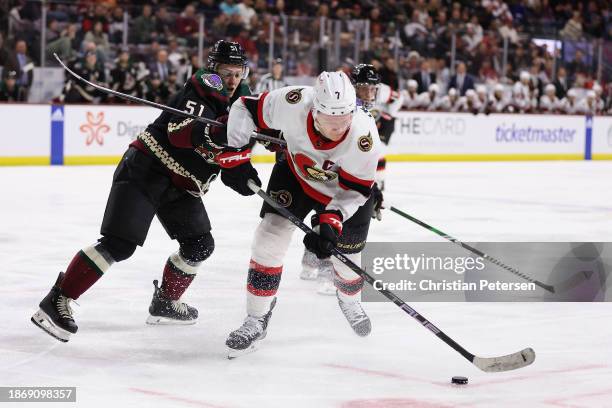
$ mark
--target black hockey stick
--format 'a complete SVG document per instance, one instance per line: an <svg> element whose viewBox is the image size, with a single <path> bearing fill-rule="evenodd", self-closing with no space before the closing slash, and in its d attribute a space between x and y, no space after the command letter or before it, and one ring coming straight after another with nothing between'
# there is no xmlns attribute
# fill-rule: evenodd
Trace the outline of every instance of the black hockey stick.
<svg viewBox="0 0 612 408"><path fill-rule="evenodd" d="M517 269L507 265L495 258L449 235L402 211L391 205L389 209L399 215L433 232L451 242L456 244L473 253L502 268L552 293L556 293L554 287L532 278L522 273Z"/></svg>
<svg viewBox="0 0 612 408"><path fill-rule="evenodd" d="M76 73L67 66L55 52L53 55L62 67L71 75L80 81L102 92L114 95L123 99L146 105L171 113L184 116L206 124L222 127L226 126L224 123L214 120L198 116L172 107L119 92L87 80ZM255 132L252 133L252 138L263 141L277 143L276 141L280 139ZM237 148L224 145L219 145L220 148L234 150Z"/></svg>
<svg viewBox="0 0 612 408"><path fill-rule="evenodd" d="M518 352L504 356L494 357L478 357L468 351L443 332L432 323L403 301L392 292L385 289L376 289L399 307L405 312L415 319L474 365L483 371L488 372L502 372L521 368L529 365L533 363L535 359L535 351L531 348L526 348ZM250 179L248 183L250 189L258 195L283 216L306 233L313 232L310 228L288 210L280 205L253 182ZM336 249L334 248L332 255L360 276L371 285L373 286L375 279L369 274L358 266Z"/></svg>

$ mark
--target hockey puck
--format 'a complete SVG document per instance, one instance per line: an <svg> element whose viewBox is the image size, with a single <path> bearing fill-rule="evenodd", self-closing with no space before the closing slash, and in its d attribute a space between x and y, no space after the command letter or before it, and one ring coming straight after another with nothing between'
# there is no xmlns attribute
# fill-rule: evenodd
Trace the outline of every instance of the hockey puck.
<svg viewBox="0 0 612 408"><path fill-rule="evenodd" d="M459 376L453 376L451 380L452 385L453 384L464 385L468 383L468 379L467 377Z"/></svg>

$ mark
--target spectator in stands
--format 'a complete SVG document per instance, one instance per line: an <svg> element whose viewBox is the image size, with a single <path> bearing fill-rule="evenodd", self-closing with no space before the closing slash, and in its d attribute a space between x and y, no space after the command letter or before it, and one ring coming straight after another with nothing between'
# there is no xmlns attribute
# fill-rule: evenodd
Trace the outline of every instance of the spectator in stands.
<svg viewBox="0 0 612 408"><path fill-rule="evenodd" d="M381 78L381 82L386 84L390 86L393 90L399 90L399 87L397 71L397 65L395 59L392 57L387 57L384 61L384 65L379 69L379 73Z"/></svg>
<svg viewBox="0 0 612 408"><path fill-rule="evenodd" d="M186 40L186 44L191 47L197 46L199 31L199 21L196 19L195 8L193 4L187 4L184 9L184 10L176 20L176 33L178 38Z"/></svg>
<svg viewBox="0 0 612 408"><path fill-rule="evenodd" d="M173 17L169 14L167 7L161 6L157 11L154 19L155 21L155 27L156 37L160 42L169 41L169 38L175 37L173 31L175 28L175 21Z"/></svg>
<svg viewBox="0 0 612 408"><path fill-rule="evenodd" d="M424 92L428 92L430 85L436 82L436 75L431 69L430 63L427 59L423 59L420 64L420 68L419 72L415 73L412 77L417 83L417 91L419 94Z"/></svg>
<svg viewBox="0 0 612 408"><path fill-rule="evenodd" d="M579 11L574 11L572 16L566 23L564 27L560 32L562 38L575 41L579 40L583 37L582 18Z"/></svg>
<svg viewBox="0 0 612 408"><path fill-rule="evenodd" d="M150 43L153 39L152 33L156 32L155 31L155 27L156 23L154 18L152 15L152 10L151 5L145 4L142 9L141 15L135 18L132 25L130 32L133 42L140 44L146 44Z"/></svg>
<svg viewBox="0 0 612 408"><path fill-rule="evenodd" d="M9 53L7 49L5 48L4 37L3 33L0 30L0 67L4 67L6 64L9 58Z"/></svg>
<svg viewBox="0 0 612 408"><path fill-rule="evenodd" d="M256 13L253 7L253 0L244 0L237 5L238 10L238 14L239 14L246 29L249 30L251 29L251 18L256 15Z"/></svg>
<svg viewBox="0 0 612 408"><path fill-rule="evenodd" d="M18 102L25 101L25 94L17 83L17 76L18 76L16 71L8 71L4 76L3 80L0 84L0 101L5 102Z"/></svg>
<svg viewBox="0 0 612 408"><path fill-rule="evenodd" d="M236 14L239 14L239 9L237 5L235 4L234 0L224 0L220 5L221 12L229 16Z"/></svg>
<svg viewBox="0 0 612 408"><path fill-rule="evenodd" d="M170 96L176 93L182 89L182 85L177 82L178 81L178 77L177 72L174 68L169 71L168 79L165 83L166 88L168 91L168 95Z"/></svg>
<svg viewBox="0 0 612 408"><path fill-rule="evenodd" d="M169 72L172 68L172 64L168 60L168 52L164 49L159 49L156 54L156 58L154 63L149 66L149 71L156 74L160 81L165 82L169 74Z"/></svg>
<svg viewBox="0 0 612 408"><path fill-rule="evenodd" d="M25 41L20 39L16 41L13 53L9 54L8 59L5 66L5 70L17 72L16 84L24 90L22 91L27 93L32 82L34 65L32 59L28 54L27 46Z"/></svg>
<svg viewBox="0 0 612 408"><path fill-rule="evenodd" d="M103 25L102 21L97 20L93 25L93 29L89 31L85 34L84 41L85 43L92 42L96 44L96 48L98 52L102 54L103 60L105 60L108 58L110 50L110 46L108 38L108 34L103 31Z"/></svg>
<svg viewBox="0 0 612 408"><path fill-rule="evenodd" d="M76 57L79 46L79 42L77 38L77 25L74 23L69 23L66 27L60 34L60 37L53 41L47 44L46 52L49 59L56 53L62 60L70 60Z"/></svg>
<svg viewBox="0 0 612 408"><path fill-rule="evenodd" d="M120 6L116 6L112 11L109 24L109 41L114 44L118 44L122 43L123 38L124 26L124 9Z"/></svg>
<svg viewBox="0 0 612 408"><path fill-rule="evenodd" d="M167 103L169 92L166 86L165 81L162 80L157 72L151 72L147 79L144 81L142 91L142 97L147 100L150 101L163 104Z"/></svg>
<svg viewBox="0 0 612 408"><path fill-rule="evenodd" d="M585 74L589 73L589 69L584 61L584 54L580 49L576 49L573 60L567 64L567 68L569 76L575 81L577 75L581 74Z"/></svg>
<svg viewBox="0 0 612 408"><path fill-rule="evenodd" d="M448 88L454 88L458 90L460 96L464 96L467 90L474 89L474 81L473 77L466 72L466 66L464 62L458 62L456 70L456 74L452 76L448 84Z"/></svg>
<svg viewBox="0 0 612 408"><path fill-rule="evenodd" d="M557 98L562 99L566 96L567 91L572 87L567 77L567 72L564 67L560 67L557 71L557 76L553 83L556 89L556 94Z"/></svg>
<svg viewBox="0 0 612 408"><path fill-rule="evenodd" d="M66 76L67 81L64 87L63 94L60 99L65 103L100 103L107 95L90 86L86 85L71 77L72 76ZM74 64L73 69L78 75L87 80L96 83L104 85L106 79L104 70L98 64L96 51L87 51L83 59L78 61Z"/></svg>
<svg viewBox="0 0 612 408"><path fill-rule="evenodd" d="M179 76L180 81L178 82L183 83L185 83L188 79L192 77L192 76L201 66L197 54L192 54L189 60L186 65L183 73L181 74L183 75L182 80Z"/></svg>
<svg viewBox="0 0 612 408"><path fill-rule="evenodd" d="M115 62L115 68L110 72L111 80L111 88L122 93L134 96L138 96L139 87L138 74L138 69L130 60L129 50L127 49L122 49L118 57ZM119 103L129 103L121 98L114 98L112 102Z"/></svg>
<svg viewBox="0 0 612 408"><path fill-rule="evenodd" d="M198 4L197 9L198 13L204 14L205 18L205 22L208 27L214 20L216 18L221 14L221 10L218 3L214 0L201 0Z"/></svg>

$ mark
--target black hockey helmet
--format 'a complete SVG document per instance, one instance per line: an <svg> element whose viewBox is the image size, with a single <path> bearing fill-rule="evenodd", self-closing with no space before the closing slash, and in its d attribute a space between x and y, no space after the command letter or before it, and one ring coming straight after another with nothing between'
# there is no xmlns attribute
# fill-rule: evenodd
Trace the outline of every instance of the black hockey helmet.
<svg viewBox="0 0 612 408"><path fill-rule="evenodd" d="M352 82L355 86L360 85L376 85L380 84L381 80L379 75L377 71L373 65L369 64L358 64L352 69L350 77Z"/></svg>
<svg viewBox="0 0 612 408"><path fill-rule="evenodd" d="M236 65L246 67L248 60L243 48L239 43L223 40L218 40L213 46L210 51L207 62L209 69L214 71L217 64L223 64Z"/></svg>

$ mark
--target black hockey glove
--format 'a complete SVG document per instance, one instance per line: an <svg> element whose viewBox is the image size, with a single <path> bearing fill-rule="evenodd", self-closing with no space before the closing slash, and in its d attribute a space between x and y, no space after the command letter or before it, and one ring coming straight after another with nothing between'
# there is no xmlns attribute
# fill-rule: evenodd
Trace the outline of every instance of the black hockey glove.
<svg viewBox="0 0 612 408"><path fill-rule="evenodd" d="M283 145L269 141L258 140L259 143L264 146L267 150L276 153L281 152L286 148ZM284 141L283 135L282 131L271 129L261 129L256 132L276 138L282 141Z"/></svg>
<svg viewBox="0 0 612 408"><path fill-rule="evenodd" d="M252 165L250 161L248 161L232 168L223 168L221 171L221 179L224 184L240 194L244 196L249 196L255 193L249 188L247 183L249 179L254 181L260 188L262 184L261 181L256 170Z"/></svg>
<svg viewBox="0 0 612 408"><path fill-rule="evenodd" d="M372 218L374 218L380 221L382 220L382 212L381 210L385 208L383 204L384 204L384 199L382 191L379 187L377 183L374 183L371 191L371 195L374 201L374 205L372 214Z"/></svg>
<svg viewBox="0 0 612 408"><path fill-rule="evenodd" d="M324 211L320 213L313 215L311 221L314 231L306 234L303 241L306 248L315 254L317 258L322 259L330 257L334 248L335 248L342 230L342 214L338 211Z"/></svg>

